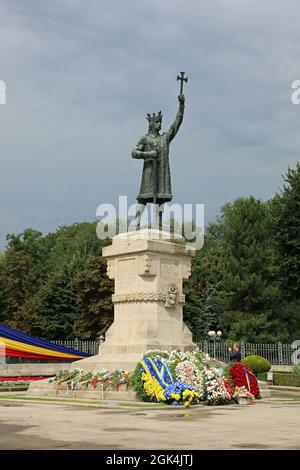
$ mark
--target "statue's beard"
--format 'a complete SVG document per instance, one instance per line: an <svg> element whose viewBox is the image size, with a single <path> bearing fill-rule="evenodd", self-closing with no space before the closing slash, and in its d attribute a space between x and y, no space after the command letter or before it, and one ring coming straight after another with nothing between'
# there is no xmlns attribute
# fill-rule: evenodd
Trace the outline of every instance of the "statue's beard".
<svg viewBox="0 0 300 470"><path fill-rule="evenodd" d="M152 133L156 133L160 134L159 133L161 129L161 126L159 129L151 126L149 126L148 132Z"/></svg>

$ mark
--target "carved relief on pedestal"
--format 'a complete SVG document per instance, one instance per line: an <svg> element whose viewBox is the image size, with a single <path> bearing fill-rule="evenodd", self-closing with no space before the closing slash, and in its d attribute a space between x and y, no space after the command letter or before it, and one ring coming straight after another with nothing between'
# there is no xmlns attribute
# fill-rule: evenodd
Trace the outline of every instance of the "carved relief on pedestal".
<svg viewBox="0 0 300 470"><path fill-rule="evenodd" d="M170 285L172 286L167 286L167 290L165 306L168 307L174 307L177 305L178 301L178 289L176 286Z"/></svg>
<svg viewBox="0 0 300 470"><path fill-rule="evenodd" d="M190 277L191 275L191 262L189 261L184 261L184 263L182 265L182 277L186 279Z"/></svg>
<svg viewBox="0 0 300 470"><path fill-rule="evenodd" d="M110 279L114 279L115 277L115 263L117 263L113 260L108 260L107 263L107 275Z"/></svg>
<svg viewBox="0 0 300 470"><path fill-rule="evenodd" d="M170 285L166 287L168 288L167 289L165 301L165 306L168 308L176 307L178 304L182 304L185 303L185 295L181 293L178 292L178 288L174 285Z"/></svg>
<svg viewBox="0 0 300 470"><path fill-rule="evenodd" d="M149 254L144 254L146 255L141 256L139 260L139 275L142 276L155 276L156 274L156 267L155 263L152 258Z"/></svg>

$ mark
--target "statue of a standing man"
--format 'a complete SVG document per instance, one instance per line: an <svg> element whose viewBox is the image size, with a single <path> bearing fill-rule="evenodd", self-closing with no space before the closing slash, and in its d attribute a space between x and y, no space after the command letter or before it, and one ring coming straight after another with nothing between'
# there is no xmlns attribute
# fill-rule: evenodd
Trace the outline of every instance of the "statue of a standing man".
<svg viewBox="0 0 300 470"><path fill-rule="evenodd" d="M178 131L183 119L185 98L182 92L182 86L183 82L188 80L182 76L185 74L181 72L181 77L177 77L181 82L181 89L178 97L179 103L179 108L175 120L167 132L160 134L162 119L161 111L157 114L147 115L149 126L148 133L140 139L138 143L132 152L132 157L144 160L142 179L140 190L137 200L137 212L136 216L137 226L139 228L142 213L147 203L152 203L160 206L159 225L161 228L162 208L164 203L172 200L171 180L169 160L169 149L170 143L176 135Z"/></svg>

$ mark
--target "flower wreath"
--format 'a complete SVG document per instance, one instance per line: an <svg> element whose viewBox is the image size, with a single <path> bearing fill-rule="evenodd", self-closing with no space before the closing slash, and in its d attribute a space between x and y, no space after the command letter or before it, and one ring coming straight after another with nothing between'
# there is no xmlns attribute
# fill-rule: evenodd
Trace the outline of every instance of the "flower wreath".
<svg viewBox="0 0 300 470"><path fill-rule="evenodd" d="M259 389L257 380L252 370L248 367L241 363L237 363L232 365L230 369L230 375L235 387L245 387L255 398L259 398Z"/></svg>

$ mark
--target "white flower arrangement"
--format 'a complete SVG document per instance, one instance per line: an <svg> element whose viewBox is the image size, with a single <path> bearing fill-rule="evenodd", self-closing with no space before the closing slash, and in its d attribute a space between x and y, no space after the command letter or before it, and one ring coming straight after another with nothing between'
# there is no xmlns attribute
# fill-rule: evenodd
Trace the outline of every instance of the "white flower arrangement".
<svg viewBox="0 0 300 470"><path fill-rule="evenodd" d="M224 402L231 400L231 396L226 387L223 378L217 377L213 370L205 366L202 372L204 379L206 387L206 398L209 404Z"/></svg>
<svg viewBox="0 0 300 470"><path fill-rule="evenodd" d="M167 359L169 363L188 360L192 361L199 360L199 358L205 362L210 361L211 359L209 355L200 351L198 347L195 351L190 351L184 352L177 350L168 351L148 350L144 355L144 356L153 355L158 355Z"/></svg>
<svg viewBox="0 0 300 470"><path fill-rule="evenodd" d="M199 394L199 398L200 400L204 398L205 390L204 377L200 370L195 364L195 363L189 360L184 360L186 361L181 362L176 366L175 370L175 374L176 380L182 382L187 383L193 386Z"/></svg>

